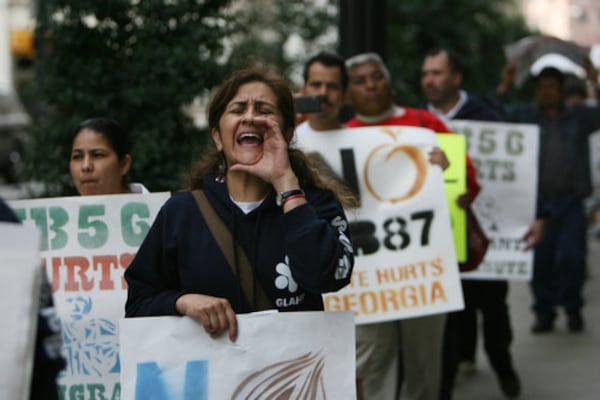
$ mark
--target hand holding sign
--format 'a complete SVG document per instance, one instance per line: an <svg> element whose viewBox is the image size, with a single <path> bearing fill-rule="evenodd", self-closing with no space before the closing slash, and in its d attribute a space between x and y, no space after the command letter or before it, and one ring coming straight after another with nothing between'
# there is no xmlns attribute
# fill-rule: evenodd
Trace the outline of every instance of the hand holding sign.
<svg viewBox="0 0 600 400"><path fill-rule="evenodd" d="M214 338L219 336L226 331L229 331L229 338L232 342L236 340L238 332L237 329L237 319L233 310L227 299L200 294L190 293L179 297L176 303L177 310L181 313L197 320L201 322L205 330Z"/></svg>

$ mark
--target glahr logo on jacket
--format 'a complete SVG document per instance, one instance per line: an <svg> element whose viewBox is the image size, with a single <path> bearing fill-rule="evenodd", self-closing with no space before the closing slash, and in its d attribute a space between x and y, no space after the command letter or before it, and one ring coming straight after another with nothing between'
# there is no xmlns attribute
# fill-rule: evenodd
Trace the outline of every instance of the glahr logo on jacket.
<svg viewBox="0 0 600 400"><path fill-rule="evenodd" d="M338 231L339 235L338 239L340 243L344 246L345 251L343 256L338 260L338 266L335 273L335 279L339 280L346 279L350 271L351 265L350 255L354 253L352 243L348 237L345 233L348 227L347 223L342 217L338 216L331 221L331 225L335 227Z"/></svg>
<svg viewBox="0 0 600 400"><path fill-rule="evenodd" d="M292 294L297 292L298 288L298 283L294 280L289 264L289 257L285 255L284 262L277 263L275 269L278 274L274 283L277 288L281 290L288 290ZM275 303L277 307L289 307L297 305L303 302L305 294L303 293L296 296L276 299Z"/></svg>

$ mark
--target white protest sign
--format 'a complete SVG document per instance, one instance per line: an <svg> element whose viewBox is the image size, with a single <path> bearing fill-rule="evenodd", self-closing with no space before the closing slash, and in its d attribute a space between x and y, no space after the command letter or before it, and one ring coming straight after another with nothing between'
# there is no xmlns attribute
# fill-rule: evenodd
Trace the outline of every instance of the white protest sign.
<svg viewBox="0 0 600 400"><path fill-rule="evenodd" d="M4 328L0 330L0 373L0 399L28 400L29 396L30 383L34 357L35 341L42 272L39 255L39 231L34 227L27 227L12 223L0 223L0 291L2 295L2 301L0 305Z"/></svg>
<svg viewBox="0 0 600 400"><path fill-rule="evenodd" d="M355 266L351 284L342 290L324 296L326 310L353 310L358 324L401 319L462 309L463 302L457 263L441 167L428 163L428 153L437 143L436 134L429 129L414 127L384 126L305 133L296 138L298 147L308 152L319 152L338 175L360 194L361 206L359 210L347 210L347 216L351 222L352 238L356 252Z"/></svg>
<svg viewBox="0 0 600 400"><path fill-rule="evenodd" d="M593 196L600 197L600 131L596 131L589 136L590 162L590 170L593 188Z"/></svg>
<svg viewBox="0 0 600 400"><path fill-rule="evenodd" d="M537 195L539 129L538 125L454 120L448 123L454 131L467 136L468 152L476 167L481 190L473 205L474 211L483 229L490 240L490 244L484 260L477 270L461 274L462 279L528 280L532 277L533 263L533 251L523 251L524 244L521 239L535 218Z"/></svg>
<svg viewBox="0 0 600 400"><path fill-rule="evenodd" d="M118 338L118 321L123 317L127 288L123 275L162 205L169 198L169 193L146 194L132 194L101 196L84 196L11 201L10 205L25 225L36 225L41 231L41 257L52 288L56 308L62 323L64 355L67 361L67 368L59 377L60 398L65 400L94 399L119 400L121 391L119 377L120 368Z"/></svg>
<svg viewBox="0 0 600 400"><path fill-rule="evenodd" d="M232 343L226 334L216 339L211 338L199 323L187 317L156 317L123 319L120 326L122 367L121 378L124 400L261 400L265 399L314 400L356 400L355 379L355 329L351 312L288 312L284 313L263 313L238 315L239 337Z"/></svg>

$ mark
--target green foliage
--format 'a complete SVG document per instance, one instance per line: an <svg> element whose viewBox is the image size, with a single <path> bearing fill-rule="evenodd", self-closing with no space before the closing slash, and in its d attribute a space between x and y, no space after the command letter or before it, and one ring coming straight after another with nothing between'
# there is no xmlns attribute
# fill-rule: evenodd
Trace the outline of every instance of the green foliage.
<svg viewBox="0 0 600 400"><path fill-rule="evenodd" d="M207 132L198 131L181 109L199 95L204 95L232 71L247 66L268 66L297 85L302 84L301 71L305 60L319 50L336 50L337 43L338 0L305 1L301 0L271 0L235 1L226 9L229 2L220 0L44 0L39 2L38 13L36 75L34 83L38 103L34 109L35 130L29 156L31 178L45 182L51 195L73 193L68 168L71 130L83 119L101 115L114 116L133 134L134 142L132 179L144 182L151 190L174 190L180 187L183 176L208 138ZM388 61L399 104L416 105L420 98L420 66L425 53L434 46L452 47L462 56L465 64L465 88L485 95L497 83L504 60L503 45L530 33L519 15L514 12L513 0L486 0L426 1L387 1L387 50Z"/></svg>
<svg viewBox="0 0 600 400"><path fill-rule="evenodd" d="M209 135L193 126L191 118L182 111L183 107L218 83L223 78L223 71L216 61L222 54L222 40L227 23L222 11L227 2L219 0L45 0L39 2L36 33L37 49L34 84L38 101L34 116L35 124L29 158L31 162L29 173L32 178L46 183L49 196L73 193L68 167L71 134L75 126L84 119L97 116L111 116L121 122L131 133L134 141L132 179L143 182L151 191L179 189L185 174Z"/></svg>
<svg viewBox="0 0 600 400"><path fill-rule="evenodd" d="M386 3L387 57L394 84L398 90L397 99L400 104L417 105L421 97L420 82L420 69L422 60L426 52L433 47L443 46L455 49L465 62L465 87L472 92L487 94L498 81L500 70L504 64L503 46L530 33L513 0L459 0L451 2L444 0L432 0L425 2L416 0L390 1ZM337 50L337 23L340 0L315 1L309 2L302 0L255 0L251 2L242 2L233 14L233 35L229 38L231 46L228 67L234 69L253 64L270 65L298 85L302 83L300 73L307 58L320 50ZM285 50L293 38L301 38L301 52L291 53Z"/></svg>
<svg viewBox="0 0 600 400"><path fill-rule="evenodd" d="M337 37L337 0L326 0L317 2L301 0L255 0L251 2L239 2L232 15L233 24L231 27L234 34L228 38L232 50L228 62L228 67L233 70L250 66L268 66L276 72L287 77L294 83L298 85L302 84L301 73L302 67L308 56L320 50L335 50Z"/></svg>
<svg viewBox="0 0 600 400"><path fill-rule="evenodd" d="M395 86L400 89L397 97L400 104L416 105L421 98L420 81L420 69L425 53L434 47L448 47L454 49L462 58L465 69L465 89L480 94L488 94L500 80L500 71L505 62L503 50L504 45L531 33L520 14L516 13L513 0L458 0L450 2L443 0L430 0L426 2L420 1L388 1L387 40L388 63Z"/></svg>

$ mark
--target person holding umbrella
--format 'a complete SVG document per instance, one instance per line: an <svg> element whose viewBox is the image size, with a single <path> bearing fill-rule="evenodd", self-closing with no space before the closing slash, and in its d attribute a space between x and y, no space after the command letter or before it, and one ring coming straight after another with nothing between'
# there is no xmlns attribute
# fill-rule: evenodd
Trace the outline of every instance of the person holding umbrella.
<svg viewBox="0 0 600 400"><path fill-rule="evenodd" d="M538 334L553 331L558 307L562 307L566 313L567 327L570 332L581 332L584 328L584 319L582 313L584 302L582 294L585 279L586 245L586 221L583 202L592 192L589 162L589 135L600 127L600 114L596 108L581 106L565 107L564 90L565 74L559 68L547 64L532 78L535 89L533 104L505 106L503 110L506 121L537 124L540 128L540 145L538 189L539 210L546 218L544 237L535 250L534 269L531 287L534 300L532 307L536 317L531 329L533 333ZM498 94L502 96L513 85L516 70L515 63L511 62L504 68L501 81L497 88Z"/></svg>

